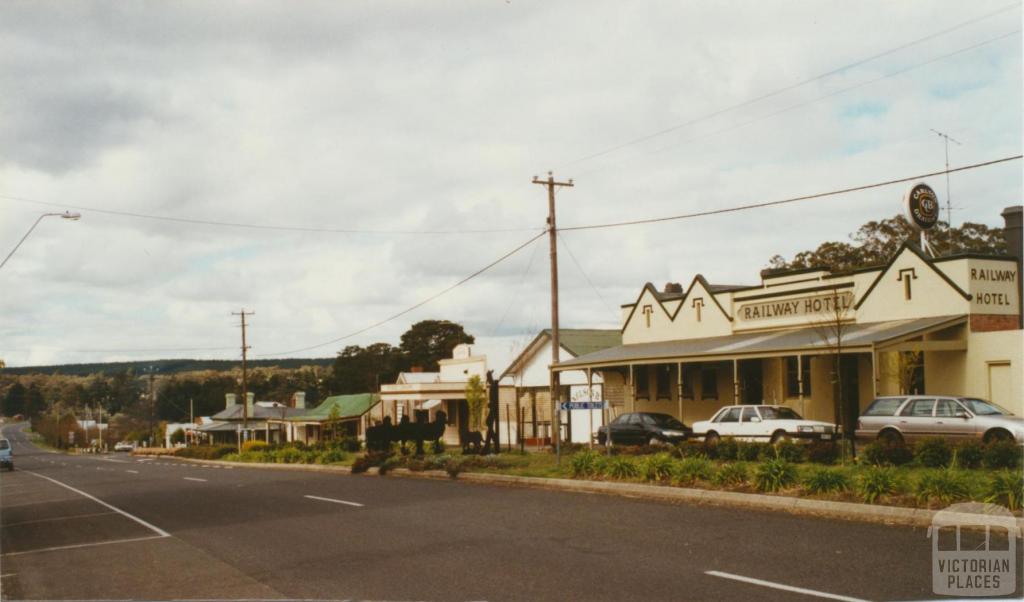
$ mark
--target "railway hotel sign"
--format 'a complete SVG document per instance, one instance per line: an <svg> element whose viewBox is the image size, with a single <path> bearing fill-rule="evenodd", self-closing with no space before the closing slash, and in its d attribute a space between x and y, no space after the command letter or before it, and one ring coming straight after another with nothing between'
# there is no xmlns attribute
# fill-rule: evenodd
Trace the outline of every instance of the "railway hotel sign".
<svg viewBox="0 0 1024 602"><path fill-rule="evenodd" d="M738 314L741 320L748 322L762 320L781 319L804 316L833 315L838 311L845 312L851 309L854 301L853 294L848 291L840 293L832 293L787 299L744 304L739 307Z"/></svg>

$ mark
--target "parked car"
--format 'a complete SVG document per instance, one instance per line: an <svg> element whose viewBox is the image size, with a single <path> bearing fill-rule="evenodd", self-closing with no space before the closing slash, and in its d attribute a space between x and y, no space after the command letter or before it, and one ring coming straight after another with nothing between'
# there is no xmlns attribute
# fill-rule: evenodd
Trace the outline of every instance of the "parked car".
<svg viewBox="0 0 1024 602"><path fill-rule="evenodd" d="M805 419L789 407L774 405L735 405L722 407L710 420L696 422L693 426L693 436L702 437L708 442L713 442L722 437L732 437L742 440L763 440L775 443L783 439L805 439L832 440L836 431L835 425L830 423Z"/></svg>
<svg viewBox="0 0 1024 602"><path fill-rule="evenodd" d="M5 438L0 438L0 468L8 470L14 470L13 451L10 442Z"/></svg>
<svg viewBox="0 0 1024 602"><path fill-rule="evenodd" d="M690 435L690 429L677 419L668 414L644 412L624 413L617 417L610 423L612 443L627 445L657 445L684 441ZM607 437L608 428L602 425L598 430L597 436L599 444L604 444Z"/></svg>
<svg viewBox="0 0 1024 602"><path fill-rule="evenodd" d="M879 439L894 442L912 441L927 436L938 436L953 439L980 439L985 442L1002 439L1024 443L1024 420L993 403L979 398L935 395L884 396L875 399L857 421L856 437L860 440L872 440Z"/></svg>
<svg viewBox="0 0 1024 602"><path fill-rule="evenodd" d="M136 446L134 442L122 441L115 444L114 449L115 452L122 452L120 451L132 452Z"/></svg>

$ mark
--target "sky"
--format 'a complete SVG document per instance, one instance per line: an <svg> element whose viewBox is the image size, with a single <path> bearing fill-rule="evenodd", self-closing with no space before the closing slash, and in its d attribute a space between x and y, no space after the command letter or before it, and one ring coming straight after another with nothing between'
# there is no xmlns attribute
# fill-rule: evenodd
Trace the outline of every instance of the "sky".
<svg viewBox="0 0 1024 602"><path fill-rule="evenodd" d="M44 212L79 211L81 221L45 217L0 271L0 357L10 366L187 357L240 358L239 310L253 311L247 331L251 357L331 357L347 344L398 343L401 333L419 319L447 319L461 323L499 371L549 320L548 238L541 237L479 276L398 318L367 329L439 293L545 230L547 191L530 180L549 172L576 185L559 189L557 223L562 227L683 214L798 196L934 172L944 168L943 131L961 143L949 145L950 165L960 166L1021 154L1021 4L996 1L733 1L665 2L476 0L463 2L11 2L0 4L0 253L6 255ZM714 283L755 284L773 254L791 257L826 240L844 240L863 223L896 215L907 184L778 207L641 226L562 232L559 253L561 327L618 328L621 304L632 302L645 283L689 282L698 272ZM1000 226L1002 208L1022 203L1020 160L951 175L952 219ZM945 205L945 177L927 178Z"/></svg>

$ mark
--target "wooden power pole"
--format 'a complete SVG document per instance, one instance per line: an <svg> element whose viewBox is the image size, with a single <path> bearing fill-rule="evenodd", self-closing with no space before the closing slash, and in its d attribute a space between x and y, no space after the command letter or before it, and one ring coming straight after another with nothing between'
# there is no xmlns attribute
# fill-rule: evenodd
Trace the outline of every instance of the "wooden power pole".
<svg viewBox="0 0 1024 602"><path fill-rule="evenodd" d="M572 179L565 182L557 182L554 178L552 172L548 172L548 178L544 180L534 177L532 182L548 187L548 222L551 288L552 356L553 364L558 364L560 347L559 336L558 270L557 257L557 231L556 224L555 191L556 187L574 187ZM550 395L551 401L552 435L555 441L557 459L560 464L560 433L561 419L559 409L559 374L551 369L550 374Z"/></svg>
<svg viewBox="0 0 1024 602"><path fill-rule="evenodd" d="M232 315L236 315L240 316L241 322L242 350L242 389L243 421L243 430L247 430L248 413L247 380L247 351L249 347L246 342L246 315L254 315L254 312L247 312L243 309L239 312L232 312Z"/></svg>

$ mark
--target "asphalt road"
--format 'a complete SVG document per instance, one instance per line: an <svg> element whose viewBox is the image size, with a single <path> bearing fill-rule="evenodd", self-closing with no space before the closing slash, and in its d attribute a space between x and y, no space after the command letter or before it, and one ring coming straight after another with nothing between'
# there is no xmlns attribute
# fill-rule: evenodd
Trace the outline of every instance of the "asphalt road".
<svg viewBox="0 0 1024 602"><path fill-rule="evenodd" d="M823 599L909 600L931 598L931 549L925 530L702 506L677 505L624 498L413 479L203 467L189 463L124 455L68 456L39 450L10 426L5 432L12 441L18 470L0 475L0 582L3 599L155 599L562 600L799 600Z"/></svg>

